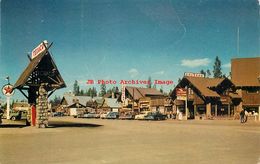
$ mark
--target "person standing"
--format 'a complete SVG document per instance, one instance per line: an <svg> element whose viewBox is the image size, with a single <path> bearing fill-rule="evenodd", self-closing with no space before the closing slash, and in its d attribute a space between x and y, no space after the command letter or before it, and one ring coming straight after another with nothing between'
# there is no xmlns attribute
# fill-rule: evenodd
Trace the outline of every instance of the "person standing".
<svg viewBox="0 0 260 164"><path fill-rule="evenodd" d="M243 108L240 113L240 122L243 123L245 122L245 112Z"/></svg>

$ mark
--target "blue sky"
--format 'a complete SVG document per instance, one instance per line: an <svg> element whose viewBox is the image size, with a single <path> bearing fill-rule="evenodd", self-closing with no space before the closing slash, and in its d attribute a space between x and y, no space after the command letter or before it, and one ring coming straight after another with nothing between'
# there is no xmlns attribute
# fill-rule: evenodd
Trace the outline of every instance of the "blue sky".
<svg viewBox="0 0 260 164"><path fill-rule="evenodd" d="M83 89L89 87L84 83L89 79L112 79L116 80L127 79L136 79L147 80L149 75L154 79L171 80L175 82L182 77L184 72L198 72L202 69L208 69L212 70L215 57L218 55L221 59L223 72L227 74L230 70L229 65L231 58L260 56L259 49L259 4L257 0L169 0L84 0L80 1L62 0L11 0L2 0L1 4L0 87L6 83L5 78L8 74L14 84L28 63L27 53L44 40L54 43L50 51L68 87L57 92L58 95L71 90L74 79L79 81ZM238 26L240 31L240 50L237 54L237 32ZM23 98L17 90L14 98ZM168 91L171 87L162 86Z"/></svg>

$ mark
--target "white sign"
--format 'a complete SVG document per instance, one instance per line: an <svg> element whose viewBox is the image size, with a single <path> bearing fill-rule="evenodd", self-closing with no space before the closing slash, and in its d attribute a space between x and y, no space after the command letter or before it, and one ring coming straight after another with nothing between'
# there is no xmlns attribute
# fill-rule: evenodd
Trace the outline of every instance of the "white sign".
<svg viewBox="0 0 260 164"><path fill-rule="evenodd" d="M123 83L121 90L122 88L122 92L121 99L124 104L125 100L125 85Z"/></svg>
<svg viewBox="0 0 260 164"><path fill-rule="evenodd" d="M8 97L8 96L12 96L14 93L13 86L9 84L8 84L4 86L3 85L2 92L3 94Z"/></svg>
<svg viewBox="0 0 260 164"><path fill-rule="evenodd" d="M176 91L177 100L186 100L187 96L187 89L183 88L177 88Z"/></svg>
<svg viewBox="0 0 260 164"><path fill-rule="evenodd" d="M45 41L43 42L36 47L32 52L32 59L36 57L46 49L45 47L46 47L48 43L49 42Z"/></svg>
<svg viewBox="0 0 260 164"><path fill-rule="evenodd" d="M186 96L177 96L177 100L186 100Z"/></svg>
<svg viewBox="0 0 260 164"><path fill-rule="evenodd" d="M198 73L185 72L184 75L184 76L195 77L205 77L204 74Z"/></svg>

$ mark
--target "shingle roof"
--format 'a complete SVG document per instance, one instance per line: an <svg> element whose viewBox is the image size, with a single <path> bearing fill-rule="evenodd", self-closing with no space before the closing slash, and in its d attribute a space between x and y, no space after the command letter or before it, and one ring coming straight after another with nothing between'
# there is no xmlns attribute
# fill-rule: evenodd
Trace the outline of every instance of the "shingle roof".
<svg viewBox="0 0 260 164"><path fill-rule="evenodd" d="M127 86L125 87L128 92L133 98L134 95L134 99L137 100L143 97L150 96L163 96L163 94L159 91L154 88L145 88L131 87Z"/></svg>
<svg viewBox="0 0 260 164"><path fill-rule="evenodd" d="M14 88L21 88L24 86L28 85L27 82L34 70L40 67L45 70L45 69L49 71L51 70L55 70L55 77L52 78L56 80L59 82L59 85L55 85L55 87L56 89L66 87L66 85L59 72L56 65L49 52L45 50L36 57L30 61L30 62L26 68L20 76L14 86ZM46 63L50 64L51 68L47 68L46 65ZM54 83L51 80L47 82L50 83ZM41 81L44 82L45 84L45 81Z"/></svg>
<svg viewBox="0 0 260 164"><path fill-rule="evenodd" d="M68 95L64 95L64 97L63 97L66 101L69 107L70 106L74 104L78 101L79 103L80 104L84 106L86 106L86 105L88 101L92 100L92 97L88 96L80 96Z"/></svg>
<svg viewBox="0 0 260 164"><path fill-rule="evenodd" d="M16 83L15 82L14 88L16 88L24 85L26 82L28 78L34 70L38 64L39 64L41 60L44 56L46 52L45 51L39 55L32 60L31 61L23 72L20 76Z"/></svg>
<svg viewBox="0 0 260 164"><path fill-rule="evenodd" d="M113 98L105 98L105 102L108 107L113 108L120 108L121 107L120 103L117 102L117 99Z"/></svg>
<svg viewBox="0 0 260 164"><path fill-rule="evenodd" d="M260 82L258 78L260 78L260 57L255 57L257 58L242 58L232 59L231 62L231 66L232 82L237 86L243 87L244 86L260 86Z"/></svg>
<svg viewBox="0 0 260 164"><path fill-rule="evenodd" d="M220 97L220 95L208 88L212 87L216 87L226 78L212 78L196 77L185 77L185 79L186 79L193 85L201 92L201 94L207 97Z"/></svg>

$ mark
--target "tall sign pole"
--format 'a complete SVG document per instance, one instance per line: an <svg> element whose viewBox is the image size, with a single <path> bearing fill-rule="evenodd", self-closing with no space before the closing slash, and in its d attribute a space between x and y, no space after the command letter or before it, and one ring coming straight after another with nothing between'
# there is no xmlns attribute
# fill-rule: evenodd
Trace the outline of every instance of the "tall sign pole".
<svg viewBox="0 0 260 164"><path fill-rule="evenodd" d="M7 109L6 107L7 112L6 110L7 114L7 119L10 119L10 99L11 97L14 93L13 87L10 83L9 81L9 77L7 77L6 80L8 80L8 84L4 85L2 89L2 92L6 97Z"/></svg>
<svg viewBox="0 0 260 164"><path fill-rule="evenodd" d="M188 86L186 89L186 95L185 106L186 120L188 120L188 110L189 112L188 107Z"/></svg>

